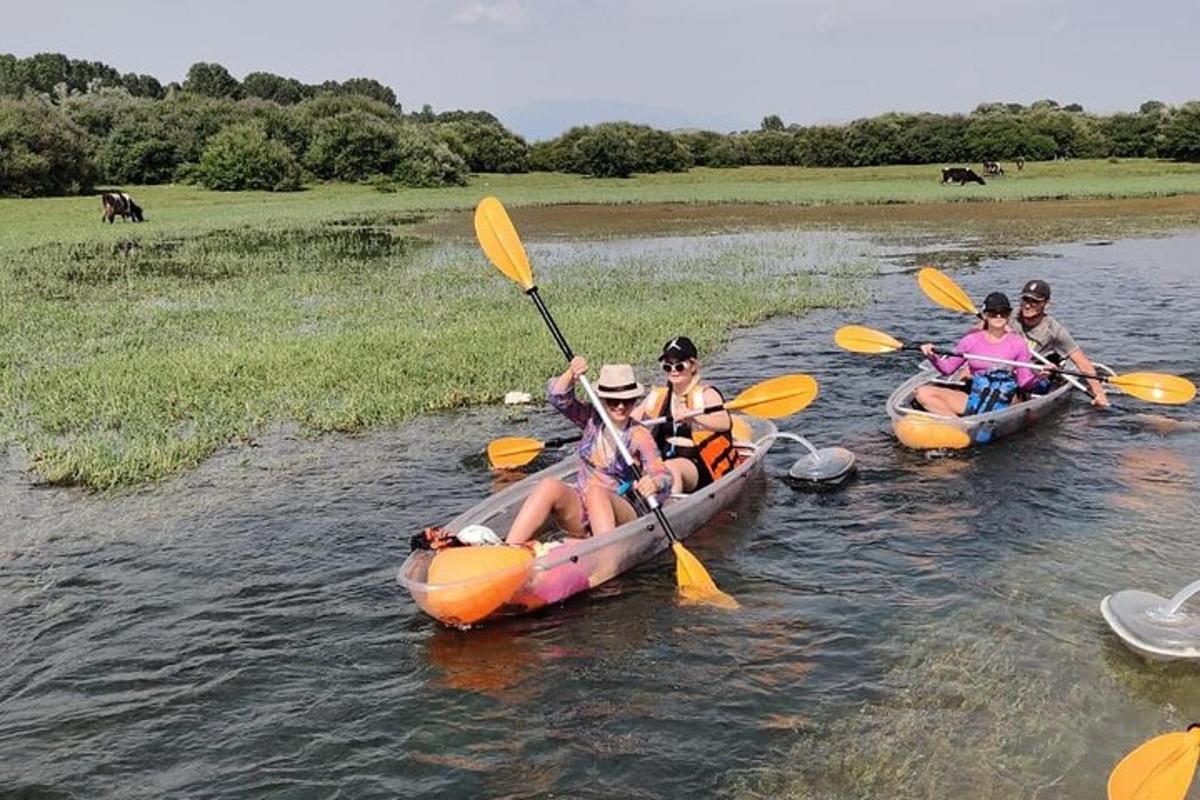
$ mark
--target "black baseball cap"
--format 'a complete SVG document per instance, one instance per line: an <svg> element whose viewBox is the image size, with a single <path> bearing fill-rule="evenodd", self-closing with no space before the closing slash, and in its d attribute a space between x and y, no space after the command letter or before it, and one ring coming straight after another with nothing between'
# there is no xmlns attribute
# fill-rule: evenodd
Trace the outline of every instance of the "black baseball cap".
<svg viewBox="0 0 1200 800"><path fill-rule="evenodd" d="M987 295L984 302L983 309L985 312L992 311L1002 312L1006 314L1011 313L1012 307L1006 295L1000 292L994 292Z"/></svg>
<svg viewBox="0 0 1200 800"><path fill-rule="evenodd" d="M1035 279L1027 282L1021 290L1021 296L1030 298L1037 301L1046 301L1050 299L1051 291L1049 284L1041 279Z"/></svg>
<svg viewBox="0 0 1200 800"><path fill-rule="evenodd" d="M683 361L697 357L698 352L693 342L687 337L680 336L670 339L663 347L663 351L657 360L664 361L670 360L675 361Z"/></svg>

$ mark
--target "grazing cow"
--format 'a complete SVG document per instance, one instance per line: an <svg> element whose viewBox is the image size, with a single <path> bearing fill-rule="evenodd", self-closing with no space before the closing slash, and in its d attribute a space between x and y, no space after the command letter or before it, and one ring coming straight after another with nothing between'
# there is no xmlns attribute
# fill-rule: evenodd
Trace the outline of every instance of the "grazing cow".
<svg viewBox="0 0 1200 800"><path fill-rule="evenodd" d="M126 192L103 192L101 199L103 215L102 220L111 224L116 216L120 216L124 219L139 222L144 221L143 210Z"/></svg>
<svg viewBox="0 0 1200 800"><path fill-rule="evenodd" d="M990 161L983 161L982 166L986 175L991 176L1004 176L1004 171L998 162Z"/></svg>
<svg viewBox="0 0 1200 800"><path fill-rule="evenodd" d="M1022 171L1025 164L1025 159L1022 157L1018 157L1015 162L1017 167L1018 171Z"/></svg>
<svg viewBox="0 0 1200 800"><path fill-rule="evenodd" d="M985 185L985 181L979 175L969 168L964 168L955 167L942 169L942 183L955 183L959 185L964 185L969 182Z"/></svg>

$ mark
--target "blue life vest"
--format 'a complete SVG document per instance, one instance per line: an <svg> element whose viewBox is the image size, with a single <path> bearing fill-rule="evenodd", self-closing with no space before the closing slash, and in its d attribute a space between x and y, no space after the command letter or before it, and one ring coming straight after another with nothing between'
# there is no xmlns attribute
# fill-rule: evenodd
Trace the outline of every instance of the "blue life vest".
<svg viewBox="0 0 1200 800"><path fill-rule="evenodd" d="M1011 405L1019 387L1013 372L998 369L983 373L976 374L972 379L964 416L982 414L1003 409Z"/></svg>

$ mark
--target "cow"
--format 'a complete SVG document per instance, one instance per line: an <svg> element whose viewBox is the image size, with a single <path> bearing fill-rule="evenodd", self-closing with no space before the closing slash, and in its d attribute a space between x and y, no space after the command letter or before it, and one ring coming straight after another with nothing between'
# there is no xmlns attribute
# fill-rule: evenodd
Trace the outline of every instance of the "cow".
<svg viewBox="0 0 1200 800"><path fill-rule="evenodd" d="M1004 171L998 162L990 161L983 161L982 164L983 169L986 175L991 176L1004 176Z"/></svg>
<svg viewBox="0 0 1200 800"><path fill-rule="evenodd" d="M985 185L985 181L979 175L969 168L954 167L942 169L942 183L945 184L949 182L961 185L972 182Z"/></svg>
<svg viewBox="0 0 1200 800"><path fill-rule="evenodd" d="M1025 159L1022 157L1018 157L1015 162L1017 167L1018 171L1022 171L1025 164Z"/></svg>
<svg viewBox="0 0 1200 800"><path fill-rule="evenodd" d="M105 192L101 195L102 210L102 221L112 224L115 217L119 216L129 221L138 222L144 221L143 209L138 205L130 195L121 191Z"/></svg>

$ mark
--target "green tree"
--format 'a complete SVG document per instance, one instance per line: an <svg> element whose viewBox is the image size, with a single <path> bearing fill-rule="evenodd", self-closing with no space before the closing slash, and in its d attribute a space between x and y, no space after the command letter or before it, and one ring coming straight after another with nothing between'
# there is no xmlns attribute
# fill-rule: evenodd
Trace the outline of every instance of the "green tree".
<svg viewBox="0 0 1200 800"><path fill-rule="evenodd" d="M1109 141L1112 155L1122 157L1152 157L1156 155L1162 128L1162 119L1157 115L1118 113L1103 120L1102 125L1104 133Z"/></svg>
<svg viewBox="0 0 1200 800"><path fill-rule="evenodd" d="M779 128L765 128L746 134L739 138L745 147L747 163L759 165L787 165L795 163L795 136Z"/></svg>
<svg viewBox="0 0 1200 800"><path fill-rule="evenodd" d="M355 181L374 175L392 173L399 160L397 124L387 122L365 111L356 110L345 112L329 118L318 120L313 127L311 141L305 156L305 165L320 178Z"/></svg>
<svg viewBox="0 0 1200 800"><path fill-rule="evenodd" d="M165 90L159 81L151 75L137 74L131 72L121 76L120 82L122 87L132 95L136 97L143 97L151 99L160 99L165 95Z"/></svg>
<svg viewBox="0 0 1200 800"><path fill-rule="evenodd" d="M1165 128L1162 149L1164 155L1178 160L1189 161L1200 161L1200 102L1189 102L1175 110Z"/></svg>
<svg viewBox="0 0 1200 800"><path fill-rule="evenodd" d="M497 122L482 122L467 118L459 121L444 123L438 126L440 135L450 148L463 159L472 172L520 173L528 170L529 148L524 140L509 131Z"/></svg>
<svg viewBox="0 0 1200 800"><path fill-rule="evenodd" d="M392 179L399 184L411 187L424 188L453 185L465 185L469 177L468 165L444 143L435 139L428 127L408 124L401 126L396 137L396 150L397 162L392 174Z"/></svg>
<svg viewBox="0 0 1200 800"><path fill-rule="evenodd" d="M694 163L690 152L677 141L671 134L645 126L635 126L631 132L635 154L635 171L648 173L659 172L680 172L688 170Z"/></svg>
<svg viewBox="0 0 1200 800"><path fill-rule="evenodd" d="M268 100L285 106L298 103L306 97L306 87L298 81L268 72L259 71L247 74L243 80L241 85L243 96Z"/></svg>
<svg viewBox="0 0 1200 800"><path fill-rule="evenodd" d="M785 130L785 126L781 118L778 115L772 114L764 117L761 122L760 131L781 131Z"/></svg>
<svg viewBox="0 0 1200 800"><path fill-rule="evenodd" d="M91 158L91 142L86 132L47 104L39 100L0 98L0 195L24 197L81 193L90 189L94 176Z"/></svg>
<svg viewBox="0 0 1200 800"><path fill-rule="evenodd" d="M207 188L223 191L257 190L276 191L292 191L300 188L300 169L291 151L282 143L269 139L262 128L252 123L237 123L222 130L210 139L205 148L195 173L197 180Z"/></svg>
<svg viewBox="0 0 1200 800"><path fill-rule="evenodd" d="M721 134L711 131L684 131L672 135L688 151L694 164L698 166L716 166L712 160L713 150L726 141L726 137Z"/></svg>
<svg viewBox="0 0 1200 800"><path fill-rule="evenodd" d="M400 111L400 106L393 90L374 79L362 77L358 78L352 78L341 83L338 92L345 94L359 95L372 98L377 101Z"/></svg>
<svg viewBox="0 0 1200 800"><path fill-rule="evenodd" d="M625 130L613 125L600 125L594 127L575 142L573 148L576 171L598 177L628 177L633 173L636 155L634 142Z"/></svg>
<svg viewBox="0 0 1200 800"><path fill-rule="evenodd" d="M228 71L225 67L217 63L197 62L190 67L183 85L184 90L208 97L217 98L237 98L241 91L239 83Z"/></svg>

